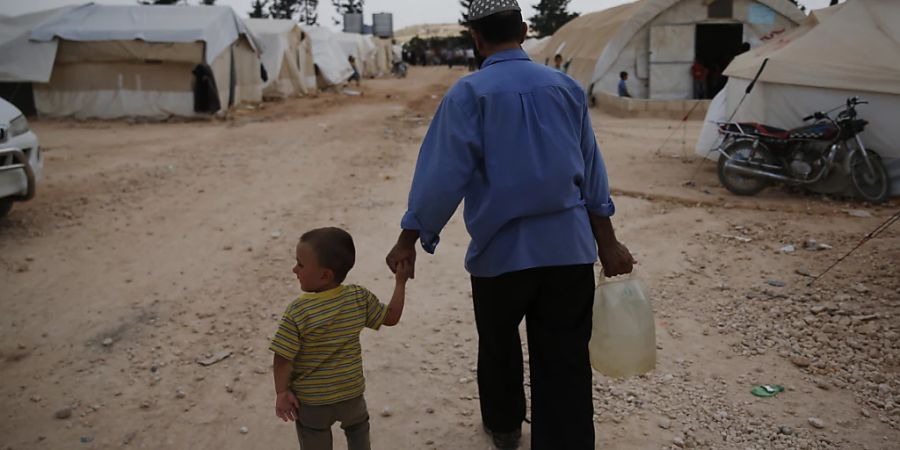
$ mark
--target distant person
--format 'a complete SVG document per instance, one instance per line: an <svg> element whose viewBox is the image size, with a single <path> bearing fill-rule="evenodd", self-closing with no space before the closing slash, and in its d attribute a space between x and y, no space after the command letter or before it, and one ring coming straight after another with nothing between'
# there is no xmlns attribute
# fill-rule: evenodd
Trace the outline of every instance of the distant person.
<svg viewBox="0 0 900 450"><path fill-rule="evenodd" d="M695 60L690 69L693 81L694 99L703 99L707 98L707 78L709 75L709 71L699 60Z"/></svg>
<svg viewBox="0 0 900 450"><path fill-rule="evenodd" d="M562 71L564 70L563 65L564 59L562 55L560 54L556 54L554 58L554 68L557 70Z"/></svg>
<svg viewBox="0 0 900 450"><path fill-rule="evenodd" d="M468 48L465 52L466 59L468 67L470 72L474 72L476 69L476 58L474 49Z"/></svg>
<svg viewBox="0 0 900 450"><path fill-rule="evenodd" d="M356 61L354 56L350 55L348 58L348 62L349 62L353 70L353 74L351 76L348 81L355 81L358 88L361 84L361 76L356 65Z"/></svg>
<svg viewBox="0 0 900 450"><path fill-rule="evenodd" d="M304 294L288 305L269 348L274 353L273 365L276 394L275 416L286 422L294 421L301 450L332 450L332 425L339 421L345 434L348 450L370 450L369 417L364 396L365 385L359 336L363 328L377 330L382 326L395 326L399 321L403 311L405 296L405 285L411 274L411 266L403 262L396 271L394 291L389 305L381 304L377 297L364 287L342 284L355 262L355 249L352 237L346 231L336 228L321 228L304 233L296 247L296 264L293 270Z"/></svg>
<svg viewBox="0 0 900 450"><path fill-rule="evenodd" d="M625 70L620 73L620 79L618 83L618 93L619 97L623 97L630 98L632 97L628 90L627 86L627 82L629 75Z"/></svg>

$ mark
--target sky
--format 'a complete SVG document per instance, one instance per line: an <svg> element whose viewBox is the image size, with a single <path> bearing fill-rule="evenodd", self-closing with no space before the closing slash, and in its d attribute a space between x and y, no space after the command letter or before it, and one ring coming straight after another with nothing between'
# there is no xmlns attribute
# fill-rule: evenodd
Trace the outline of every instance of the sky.
<svg viewBox="0 0 900 450"><path fill-rule="evenodd" d="M396 29L424 23L452 23L459 19L461 9L457 0L366 0L365 4L366 22L371 22L371 14L378 12L390 12L394 14L394 24ZM71 4L81 4L89 0L0 0L0 14L11 16ZM627 3L632 0L572 0L569 10L582 13L605 9L612 6ZM246 16L253 0L218 0L216 4L232 6L240 16ZM320 0L320 24L331 25L331 18L336 15L330 0ZM533 6L539 3L539 0L519 0L525 16L530 18L534 13ZM830 0L800 0L800 3L806 5L810 10L827 6ZM97 3L112 4L135 4L137 0L93 0ZM187 0L191 4L197 4L201 0Z"/></svg>

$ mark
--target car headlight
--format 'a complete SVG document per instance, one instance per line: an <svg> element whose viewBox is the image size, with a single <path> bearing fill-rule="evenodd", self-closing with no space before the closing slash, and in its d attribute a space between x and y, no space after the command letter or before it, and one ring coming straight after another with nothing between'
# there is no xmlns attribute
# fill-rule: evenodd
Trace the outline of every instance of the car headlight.
<svg viewBox="0 0 900 450"><path fill-rule="evenodd" d="M29 130L29 125L25 116L21 115L11 121L8 132L11 137L15 137L27 133Z"/></svg>

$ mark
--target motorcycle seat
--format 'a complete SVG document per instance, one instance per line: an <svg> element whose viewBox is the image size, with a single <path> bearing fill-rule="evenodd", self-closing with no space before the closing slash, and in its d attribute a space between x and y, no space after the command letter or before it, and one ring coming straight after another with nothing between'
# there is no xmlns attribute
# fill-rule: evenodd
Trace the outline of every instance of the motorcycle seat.
<svg viewBox="0 0 900 450"><path fill-rule="evenodd" d="M736 133L741 133L758 136L763 138L781 140L785 140L789 138L789 131L779 128L752 122L746 122L737 124L731 123L725 125L724 128L728 131Z"/></svg>

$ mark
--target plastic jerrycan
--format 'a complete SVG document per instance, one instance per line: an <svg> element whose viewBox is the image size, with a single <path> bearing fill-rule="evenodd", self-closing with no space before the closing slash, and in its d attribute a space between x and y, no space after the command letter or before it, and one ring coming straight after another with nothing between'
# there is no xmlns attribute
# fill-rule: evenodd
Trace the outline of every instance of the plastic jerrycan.
<svg viewBox="0 0 900 450"><path fill-rule="evenodd" d="M641 282L634 273L608 279L601 273L599 283L595 291L592 334L589 343L590 360L594 369L607 376L617 378L643 374L655 369L656 359L655 323L650 299Z"/></svg>

